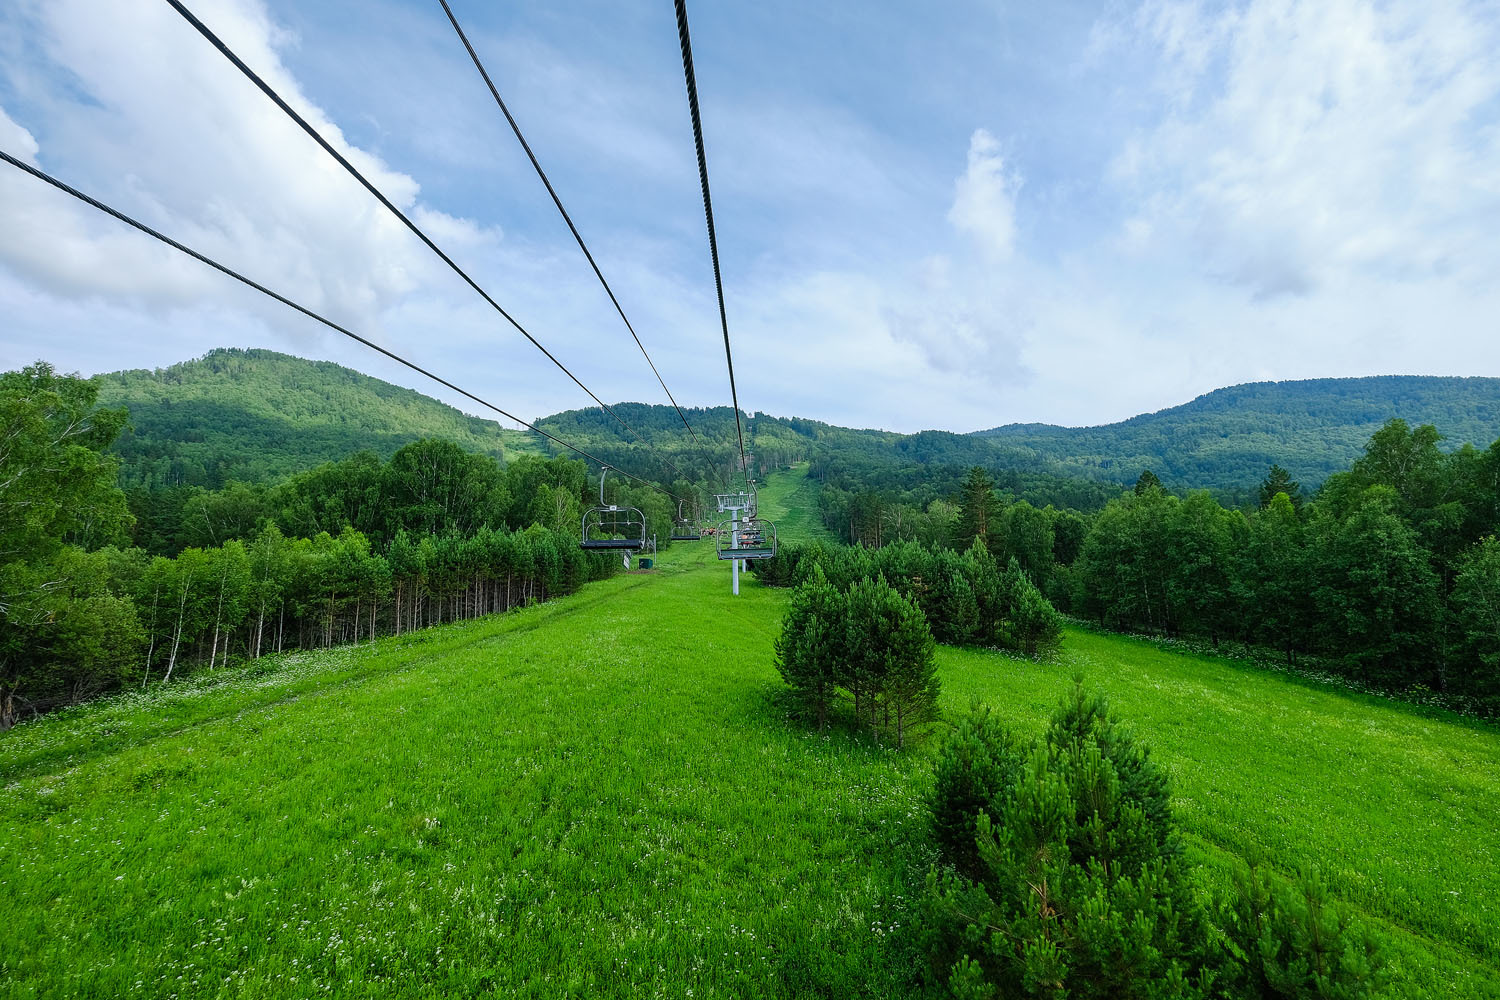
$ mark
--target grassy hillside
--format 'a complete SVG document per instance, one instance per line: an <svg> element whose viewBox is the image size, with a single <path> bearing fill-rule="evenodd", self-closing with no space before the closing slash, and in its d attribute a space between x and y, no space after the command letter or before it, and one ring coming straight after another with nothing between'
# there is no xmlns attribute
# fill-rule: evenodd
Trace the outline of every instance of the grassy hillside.
<svg viewBox="0 0 1500 1000"><path fill-rule="evenodd" d="M1255 485L1273 462L1283 465L1305 484L1316 485L1333 472L1348 466L1374 431L1391 418L1400 417L1412 425L1431 423L1447 436L1448 448L1470 443L1482 449L1500 437L1500 378L1385 376L1380 377L1251 383L1217 390L1181 405L1106 426L1075 428L1038 424L1012 424L979 433L993 441L1032 450L1068 471L1132 482L1143 468L1152 468L1170 487L1228 487Z"/></svg>
<svg viewBox="0 0 1500 1000"><path fill-rule="evenodd" d="M790 470L772 473L766 483L759 488L757 497L761 516L771 520L776 525L779 541L801 543L835 540L818 516L817 483L809 479L807 465L801 464Z"/></svg>
<svg viewBox="0 0 1500 1000"><path fill-rule="evenodd" d="M901 755L847 736L811 734L782 717L770 649L785 596L746 579L742 598L729 597L727 571L698 545L667 552L663 573L619 577L525 612L270 664L260 673L206 675L194 685L88 705L0 735L0 904L7 916L6 947L0 951L0 996L642 996L905 996L912 957L895 947L927 859L916 801L930 749ZM946 709L955 714L982 697L1023 733L1037 731L1074 670L1083 669L1168 765L1191 850L1221 875L1234 857L1262 849L1282 871L1317 863L1335 889L1395 939L1396 997L1500 997L1500 828L1500 733L1457 720L1131 640L1070 631L1060 661L1041 665L978 651L940 650Z"/></svg>
<svg viewBox="0 0 1500 1000"><path fill-rule="evenodd" d="M467 449L500 457L522 451L539 451L533 435L470 416L426 396L327 362L309 361L265 350L219 349L201 358L162 369L117 372L100 376L100 403L129 408L131 427L114 447L122 459L122 485L197 485L216 487L231 479L250 482L272 481L364 449L386 458L404 444L432 435L453 440Z"/></svg>

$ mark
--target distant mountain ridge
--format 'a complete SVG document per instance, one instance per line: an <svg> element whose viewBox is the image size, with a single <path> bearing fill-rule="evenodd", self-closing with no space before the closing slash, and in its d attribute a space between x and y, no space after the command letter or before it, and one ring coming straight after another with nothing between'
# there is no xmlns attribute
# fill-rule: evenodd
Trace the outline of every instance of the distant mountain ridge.
<svg viewBox="0 0 1500 1000"><path fill-rule="evenodd" d="M432 398L330 362L312 361L268 350L220 348L198 358L160 369L119 371L99 376L101 405L128 407L131 427L114 446L122 460L121 481L124 486L195 485L216 488L231 480L254 482L273 481L365 449L386 458L407 443L428 436L449 438L469 450L503 458L518 452L541 452L534 435L471 416Z"/></svg>
<svg viewBox="0 0 1500 1000"><path fill-rule="evenodd" d="M1044 424L1010 424L978 432L974 436L1029 449L1075 474L1126 481L1148 466L1171 486L1244 487L1256 481L1273 461L1284 466L1305 483L1315 485L1356 458L1371 434L1392 417L1413 425L1431 423L1445 436L1444 446L1451 449L1470 443L1483 450L1500 437L1500 377L1374 376L1248 383L1215 390L1180 405L1102 426L1073 428Z"/></svg>
<svg viewBox="0 0 1500 1000"><path fill-rule="evenodd" d="M1451 449L1469 442L1483 449L1500 437L1500 378L1384 376L1243 384L1210 392L1182 405L1098 427L1070 428L1044 424L1012 424L970 434L930 431L909 435L843 428L815 420L746 415L747 447L770 469L824 454L855 462L919 467L986 467L1128 484L1149 467L1171 488L1247 489L1256 485L1274 461L1310 487L1357 458L1370 435L1391 417L1436 425ZM365 449L386 457L403 445L426 435L449 438L467 449L502 458L547 450L535 435L466 414L429 397L329 362L310 361L267 350L217 349L203 357L161 369L122 371L99 376L101 404L128 406L132 428L117 444L124 486L196 485L215 488L230 480L268 482ZM735 438L734 416L729 407L687 410L704 448L688 444L675 411L666 405L622 403L615 407L649 442L682 462L711 451L728 465ZM644 473L652 449L624 439L620 426L595 409L562 411L540 422L550 432Z"/></svg>

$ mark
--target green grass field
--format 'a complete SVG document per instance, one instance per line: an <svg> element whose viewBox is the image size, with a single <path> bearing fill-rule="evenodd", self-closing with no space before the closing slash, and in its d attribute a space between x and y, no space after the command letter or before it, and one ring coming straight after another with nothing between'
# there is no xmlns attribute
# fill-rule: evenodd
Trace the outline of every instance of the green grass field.
<svg viewBox="0 0 1500 1000"><path fill-rule="evenodd" d="M776 523L779 541L804 543L835 540L818 516L818 484L808 478L808 467L804 462L790 470L772 473L767 482L759 488L757 496L760 514Z"/></svg>
<svg viewBox="0 0 1500 1000"><path fill-rule="evenodd" d="M518 613L330 652L289 656L255 672L232 672L59 714L0 736L0 996L593 996L748 997L903 995L914 963L897 943L929 857L918 804L931 747L902 755L844 734L812 734L783 718L770 648L786 595L745 577L740 599L728 595L727 569L698 546L678 546L658 573L622 576ZM1038 731L1075 669L1105 691L1173 773L1179 816L1195 855L1219 874L1233 857L1259 851L1285 872L1310 864L1393 939L1397 997L1500 997L1500 735L1491 729L1224 661L1163 651L1147 643L1070 630L1058 663L1039 664L978 651L940 650L946 705L953 714L984 698L1024 733Z"/></svg>

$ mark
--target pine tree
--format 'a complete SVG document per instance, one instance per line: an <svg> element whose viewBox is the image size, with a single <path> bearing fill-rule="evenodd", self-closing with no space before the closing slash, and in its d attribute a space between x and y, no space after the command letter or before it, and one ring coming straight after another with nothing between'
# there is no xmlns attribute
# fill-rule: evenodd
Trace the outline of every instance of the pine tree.
<svg viewBox="0 0 1500 1000"><path fill-rule="evenodd" d="M1287 470L1274 463L1259 488L1259 509L1265 510L1277 494L1285 494L1296 510L1300 508L1305 499L1300 484L1293 480Z"/></svg>
<svg viewBox="0 0 1500 1000"><path fill-rule="evenodd" d="M894 613L893 627L886 638L889 646L889 664L886 685L886 696L893 716L898 749L903 748L907 731L935 721L939 718L938 703L940 687L934 653L935 643L924 615L910 599L893 594L894 600L888 600L888 606Z"/></svg>
<svg viewBox="0 0 1500 1000"><path fill-rule="evenodd" d="M844 654L839 680L854 695L857 721L868 722L873 733L878 737L882 722L881 716L891 665L888 637L894 624L894 602L901 600L882 578L856 580L848 591Z"/></svg>
<svg viewBox="0 0 1500 1000"><path fill-rule="evenodd" d="M1004 578L1004 588L1008 596L1008 611L1005 622L1005 634L1007 645L1028 657L1051 654L1060 643L1062 632L1062 617L1035 585L1016 559L1012 556Z"/></svg>
<svg viewBox="0 0 1500 1000"><path fill-rule="evenodd" d="M980 630L979 609L972 587L962 573L955 568L939 578L934 585L934 606L936 610L932 625L939 639L944 642L961 645L974 641Z"/></svg>
<svg viewBox="0 0 1500 1000"><path fill-rule="evenodd" d="M1225 962L1174 833L1166 774L1109 714L1104 699L1087 694L1080 679L1054 716L1045 738L1021 748L987 718L975 717L940 755L933 808L939 843L959 871L975 868L975 857L951 848L968 823L958 810L973 809L978 876L971 882L961 874L931 881L921 932L934 970L957 995L1024 997L1208 997Z"/></svg>
<svg viewBox="0 0 1500 1000"><path fill-rule="evenodd" d="M845 620L848 602L827 580L821 567L814 563L806 579L795 588L782 622L782 630L775 643L776 667L792 690L792 696L800 714L816 722L820 729L826 726L840 663L844 660Z"/></svg>
<svg viewBox="0 0 1500 1000"><path fill-rule="evenodd" d="M977 624L974 640L980 644L990 646L1002 643L1004 622L1009 610L1008 596L1005 592L1002 580L994 559L981 540L976 539L962 558L961 565L963 574L971 590L978 609Z"/></svg>
<svg viewBox="0 0 1500 1000"><path fill-rule="evenodd" d="M1164 491L1164 487L1161 481L1149 468L1141 473L1134 487L1134 493L1139 496L1144 495L1152 490Z"/></svg>
<svg viewBox="0 0 1500 1000"><path fill-rule="evenodd" d="M994 483L982 467L973 466L960 490L959 513L955 538L955 548L967 549L977 540L987 549L992 549L999 541L1000 503L994 492Z"/></svg>

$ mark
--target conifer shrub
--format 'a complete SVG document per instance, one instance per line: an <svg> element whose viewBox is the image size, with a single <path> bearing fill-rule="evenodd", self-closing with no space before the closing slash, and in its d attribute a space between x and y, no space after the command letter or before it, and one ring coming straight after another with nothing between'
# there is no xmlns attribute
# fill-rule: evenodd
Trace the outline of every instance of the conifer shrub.
<svg viewBox="0 0 1500 1000"><path fill-rule="evenodd" d="M935 974L957 996L1086 997L1209 997L1223 961L1204 905L1199 901L1172 827L1165 773L1108 712L1104 699L1087 694L1080 679L1061 705L1042 739L1023 745L979 715L954 738L959 745L940 755L931 805L935 830L951 872L931 882L922 931ZM972 824L973 850L961 841Z"/></svg>
<svg viewBox="0 0 1500 1000"><path fill-rule="evenodd" d="M1259 865L1238 871L1234 896L1221 910L1221 920L1238 960L1228 992L1236 996L1293 1000L1355 1000L1377 994L1387 978L1382 945L1367 928L1356 921L1348 908L1336 905L1316 868L1306 873L1290 886L1282 886L1271 872Z"/></svg>
<svg viewBox="0 0 1500 1000"><path fill-rule="evenodd" d="M776 665L790 689L795 713L822 726L828 723L837 693L844 692L852 699L854 725L868 728L877 738L892 737L903 748L912 730L937 720L940 685L936 670L934 638L921 611L912 600L897 593L882 577L856 580L844 594L829 582L821 567L814 564L794 591L775 644Z"/></svg>
<svg viewBox="0 0 1500 1000"><path fill-rule="evenodd" d="M848 605L847 598L829 583L821 568L814 562L809 576L795 588L783 619L781 632L775 643L775 665L790 688L796 713L821 728L826 727L837 684L843 667L845 631L844 622Z"/></svg>
<svg viewBox="0 0 1500 1000"><path fill-rule="evenodd" d="M939 749L934 771L934 786L929 798L934 837L941 855L964 878L977 881L983 874L976 841L978 816L983 813L996 811L1003 796L1017 781L1024 761L1023 748L992 715L987 707L976 706Z"/></svg>
<svg viewBox="0 0 1500 1000"><path fill-rule="evenodd" d="M1380 949L1373 937L1332 901L1315 874L1290 889L1279 889L1273 876L1253 868L1229 896L1210 900L1197 871L1186 862L1174 824L1167 773L1077 677L1040 739L1021 741L977 707L938 751L928 805L942 867L932 872L916 937L934 984L959 998L1318 998L1357 1000L1375 995L1382 981Z"/></svg>
<svg viewBox="0 0 1500 1000"><path fill-rule="evenodd" d="M1021 568L1017 560L1012 557L1006 571L1004 583L1008 596L1008 613L1005 619L1005 645L1029 657L1052 655L1061 643L1063 618Z"/></svg>

